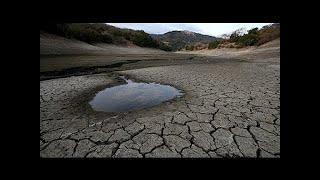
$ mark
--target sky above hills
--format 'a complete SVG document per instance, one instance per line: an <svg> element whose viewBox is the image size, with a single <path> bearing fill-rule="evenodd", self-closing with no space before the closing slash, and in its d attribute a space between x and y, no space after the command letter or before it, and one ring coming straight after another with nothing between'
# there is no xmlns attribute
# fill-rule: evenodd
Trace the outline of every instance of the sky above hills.
<svg viewBox="0 0 320 180"><path fill-rule="evenodd" d="M226 33L230 33L240 28L244 28L247 30L249 30L256 27L259 28L272 23L105 23L107 24L115 26L121 28L127 28L137 30L143 30L147 33L154 34L162 34L170 31L177 30L181 31L184 30L192 31L197 33L214 36L218 37L219 36Z"/></svg>

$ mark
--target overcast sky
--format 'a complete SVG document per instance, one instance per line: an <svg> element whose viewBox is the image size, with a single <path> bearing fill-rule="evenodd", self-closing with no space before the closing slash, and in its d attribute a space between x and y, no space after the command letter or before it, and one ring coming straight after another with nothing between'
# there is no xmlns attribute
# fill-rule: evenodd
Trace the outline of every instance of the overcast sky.
<svg viewBox="0 0 320 180"><path fill-rule="evenodd" d="M147 33L156 34L161 34L165 33L169 31L178 30L187 30L207 35L215 36L219 36L226 33L230 33L240 28L244 28L247 30L249 30L256 27L260 28L271 23L106 23L117 27L123 28L127 28L137 30L143 30Z"/></svg>

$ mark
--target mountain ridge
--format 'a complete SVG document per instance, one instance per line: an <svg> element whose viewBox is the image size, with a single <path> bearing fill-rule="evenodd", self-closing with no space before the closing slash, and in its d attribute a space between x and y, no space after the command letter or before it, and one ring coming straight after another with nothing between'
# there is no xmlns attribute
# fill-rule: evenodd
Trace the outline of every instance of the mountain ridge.
<svg viewBox="0 0 320 180"><path fill-rule="evenodd" d="M207 44L213 41L219 40L220 38L214 36L206 35L194 32L193 31L183 30L182 31L174 30L175 31L171 31L161 34L149 34L151 37L164 43L167 45L172 46L170 47L174 50L180 50L186 47L186 46L198 43L203 43Z"/></svg>

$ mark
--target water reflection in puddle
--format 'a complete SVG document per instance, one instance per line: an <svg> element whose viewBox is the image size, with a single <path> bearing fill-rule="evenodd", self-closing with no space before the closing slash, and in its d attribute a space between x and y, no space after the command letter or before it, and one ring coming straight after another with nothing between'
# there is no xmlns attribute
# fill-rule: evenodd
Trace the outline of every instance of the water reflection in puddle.
<svg viewBox="0 0 320 180"><path fill-rule="evenodd" d="M155 106L163 102L170 100L176 97L182 97L183 93L171 86L167 85L163 85L155 83L137 83L130 80L125 79L127 84L117 86L105 89L96 94L93 100L89 103L95 111L114 112L124 112Z"/></svg>

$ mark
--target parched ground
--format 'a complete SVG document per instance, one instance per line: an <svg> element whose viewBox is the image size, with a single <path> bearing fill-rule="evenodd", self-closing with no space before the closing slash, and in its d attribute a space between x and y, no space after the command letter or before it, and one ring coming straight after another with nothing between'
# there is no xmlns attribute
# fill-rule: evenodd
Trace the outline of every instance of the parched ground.
<svg viewBox="0 0 320 180"><path fill-rule="evenodd" d="M137 69L118 72L136 80L155 82L172 85L186 92L182 98L167 102L155 107L133 112L123 113L112 113L94 112L87 103L93 98L95 93L108 86L123 83L115 74L101 74L81 76L40 81L40 157L178 157L211 157L215 158L224 157L280 157L280 63L236 62L216 63L208 62L201 64L185 64Z"/></svg>
<svg viewBox="0 0 320 180"><path fill-rule="evenodd" d="M40 32L40 157L149 157L167 157L178 158L201 157L215 158L228 157L237 157L280 158L280 44L279 39L259 47L252 47L244 49L222 49L191 52L167 53L146 49L122 47L115 47L103 44L91 45ZM89 103L99 91L109 87L125 83L118 75L125 75L136 81L153 82L171 85L183 91L185 95L180 98L172 100L151 108L125 113L94 112Z"/></svg>

